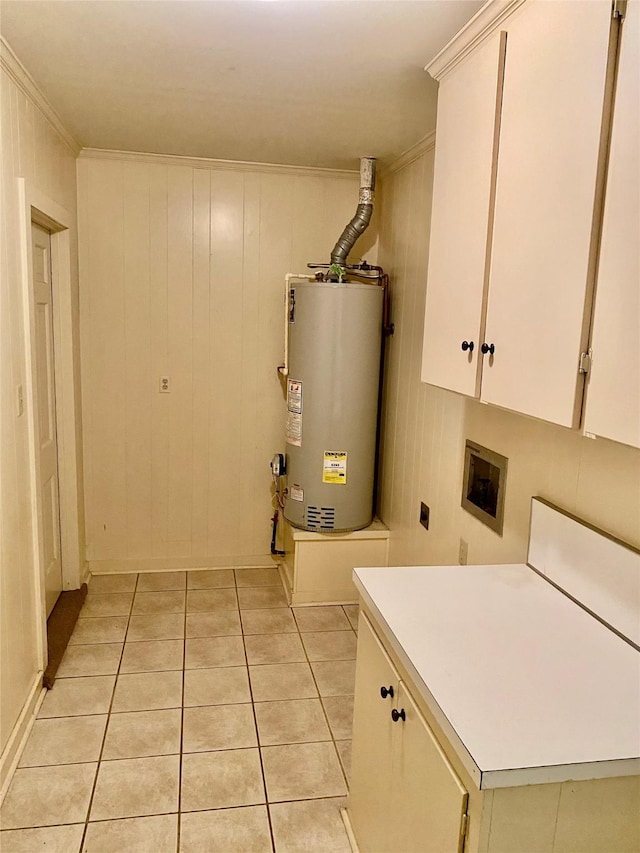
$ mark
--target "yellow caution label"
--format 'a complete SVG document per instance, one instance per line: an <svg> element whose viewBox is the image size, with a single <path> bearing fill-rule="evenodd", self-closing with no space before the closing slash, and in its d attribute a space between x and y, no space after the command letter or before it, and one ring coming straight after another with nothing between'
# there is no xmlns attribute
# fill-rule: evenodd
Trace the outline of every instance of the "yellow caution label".
<svg viewBox="0 0 640 853"><path fill-rule="evenodd" d="M322 479L323 483L334 484L347 484L347 453L342 451L324 451L323 462L323 474Z"/></svg>

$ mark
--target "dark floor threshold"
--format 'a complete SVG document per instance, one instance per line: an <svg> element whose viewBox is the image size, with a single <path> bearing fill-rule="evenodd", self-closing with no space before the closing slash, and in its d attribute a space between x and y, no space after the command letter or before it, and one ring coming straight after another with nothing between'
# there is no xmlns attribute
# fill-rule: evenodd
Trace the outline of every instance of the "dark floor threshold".
<svg viewBox="0 0 640 853"><path fill-rule="evenodd" d="M87 584L83 583L80 589L62 592L59 597L47 621L47 632L48 664L43 676L43 688L52 689L55 680L56 674L74 629L88 590Z"/></svg>

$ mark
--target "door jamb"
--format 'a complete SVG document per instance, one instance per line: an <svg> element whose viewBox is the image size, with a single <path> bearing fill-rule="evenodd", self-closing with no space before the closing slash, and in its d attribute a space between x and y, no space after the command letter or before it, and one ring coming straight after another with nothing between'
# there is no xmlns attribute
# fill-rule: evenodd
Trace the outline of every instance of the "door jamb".
<svg viewBox="0 0 640 853"><path fill-rule="evenodd" d="M37 395L35 389L36 352L35 345L35 308L32 281L31 221L51 231L51 250L54 341L54 357L61 541L62 590L78 589L84 579L86 563L81 551L80 488L79 477L81 463L78 456L80 429L77 417L77 384L74 380L74 340L77 336L73 318L71 240L74 218L71 213L39 191L24 178L18 178L20 205L21 260L26 360L25 394L30 448L29 470L32 513L34 519L33 540L35 575L36 612L40 614L37 629L41 668L45 669L47 656L46 617L41 501L41 492L38 475L39 457Z"/></svg>

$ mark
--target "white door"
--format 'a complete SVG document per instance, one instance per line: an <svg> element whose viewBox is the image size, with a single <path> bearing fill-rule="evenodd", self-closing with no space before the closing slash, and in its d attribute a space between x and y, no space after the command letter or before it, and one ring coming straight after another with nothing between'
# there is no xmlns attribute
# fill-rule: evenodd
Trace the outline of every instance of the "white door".
<svg viewBox="0 0 640 853"><path fill-rule="evenodd" d="M47 617L51 612L62 589L61 542L59 503L58 454L57 444L54 367L53 317L51 271L51 248L50 233L32 222L33 283L35 311L36 369L35 383L38 411L36 438L39 448L39 468L38 472L43 528L43 548Z"/></svg>

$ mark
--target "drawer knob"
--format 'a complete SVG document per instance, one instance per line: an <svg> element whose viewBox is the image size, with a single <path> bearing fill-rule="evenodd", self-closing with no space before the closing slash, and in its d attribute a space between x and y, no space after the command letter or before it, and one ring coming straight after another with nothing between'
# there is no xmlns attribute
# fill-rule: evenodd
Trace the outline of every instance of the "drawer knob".
<svg viewBox="0 0 640 853"><path fill-rule="evenodd" d="M473 341L469 341L464 340L461 344L461 349L466 352L468 349L468 351L473 352L475 346Z"/></svg>
<svg viewBox="0 0 640 853"><path fill-rule="evenodd" d="M486 342L482 344L481 349L482 353L485 354L489 353L493 355L495 351L495 346L492 342L492 344L487 344Z"/></svg>
<svg viewBox="0 0 640 853"><path fill-rule="evenodd" d="M396 722L402 719L403 723L406 719L405 709L398 710L394 708L391 713L392 721Z"/></svg>
<svg viewBox="0 0 640 853"><path fill-rule="evenodd" d="M389 697L394 698L394 691L393 686L386 687L382 686L380 689L380 694L383 699Z"/></svg>

